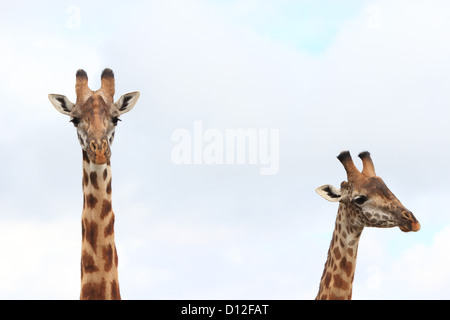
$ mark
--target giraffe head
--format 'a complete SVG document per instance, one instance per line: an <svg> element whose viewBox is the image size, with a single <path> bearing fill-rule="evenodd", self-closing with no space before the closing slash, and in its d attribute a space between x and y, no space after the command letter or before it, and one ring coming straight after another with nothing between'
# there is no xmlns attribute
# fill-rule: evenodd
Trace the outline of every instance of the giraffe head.
<svg viewBox="0 0 450 320"><path fill-rule="evenodd" d="M382 179L376 176L374 166L371 158L369 152L362 152L359 155L363 163L363 170L360 172L354 164L350 154L347 150L339 154L338 158L343 165L347 173L347 181L341 182L341 188L338 189L330 185L325 185L316 189L317 193L327 200L334 202L339 202L346 207L348 215L348 222L356 227L394 227L398 226L403 232L416 231L420 230L420 224L411 212L407 209L401 203L385 184Z"/></svg>
<svg viewBox="0 0 450 320"><path fill-rule="evenodd" d="M88 77L84 70L78 70L76 74L76 103L72 103L66 96L57 94L49 94L49 98L54 107L60 112L71 117L71 121L76 128L80 144L82 148L86 153L90 162L100 165L108 162L111 155L110 147L113 141L115 132L115 128L120 120L120 116L133 108L139 97L139 92L133 92L123 95L114 103L115 84L113 70L106 68L101 75L101 88L96 91L90 90L88 86Z"/></svg>

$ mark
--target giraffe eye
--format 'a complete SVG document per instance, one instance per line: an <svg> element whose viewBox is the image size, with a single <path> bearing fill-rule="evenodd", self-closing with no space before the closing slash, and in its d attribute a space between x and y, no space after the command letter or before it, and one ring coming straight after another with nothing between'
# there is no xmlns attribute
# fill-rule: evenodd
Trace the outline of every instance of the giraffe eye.
<svg viewBox="0 0 450 320"><path fill-rule="evenodd" d="M361 205L365 203L368 199L366 196L362 195L358 196L354 198L354 201L357 205Z"/></svg>
<svg viewBox="0 0 450 320"><path fill-rule="evenodd" d="M77 127L78 123L79 125L80 119L78 118L73 118L69 121L72 122L75 127Z"/></svg>
<svg viewBox="0 0 450 320"><path fill-rule="evenodd" d="M117 126L118 122L119 121L120 121L122 120L118 117L114 117L112 120L112 121L115 126Z"/></svg>

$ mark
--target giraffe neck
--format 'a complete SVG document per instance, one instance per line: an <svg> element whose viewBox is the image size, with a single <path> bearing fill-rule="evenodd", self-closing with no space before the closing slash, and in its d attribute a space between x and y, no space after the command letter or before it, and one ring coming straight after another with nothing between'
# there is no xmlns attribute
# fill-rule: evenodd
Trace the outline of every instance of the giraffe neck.
<svg viewBox="0 0 450 320"><path fill-rule="evenodd" d="M362 226L355 226L355 212L353 207L344 203L340 203L335 225L335 228L329 249L318 293L316 299L351 299L352 293L352 286L356 265L357 252L359 241L363 228Z"/></svg>
<svg viewBox="0 0 450 320"><path fill-rule="evenodd" d="M96 165L90 162L85 151L83 151L83 191L84 197L82 217L82 245L81 268L81 288L80 299L120 299L120 294L117 269L118 265L118 259L114 237L114 221L115 217L112 209L111 200L111 167L109 162L103 165Z"/></svg>

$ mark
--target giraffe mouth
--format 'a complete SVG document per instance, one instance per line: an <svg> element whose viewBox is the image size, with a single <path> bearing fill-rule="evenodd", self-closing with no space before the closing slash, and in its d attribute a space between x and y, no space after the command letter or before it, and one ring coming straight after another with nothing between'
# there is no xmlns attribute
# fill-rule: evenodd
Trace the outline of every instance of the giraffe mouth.
<svg viewBox="0 0 450 320"><path fill-rule="evenodd" d="M101 152L93 152L89 150L88 149L87 156L87 157L90 163L97 165L102 165L108 163L108 162L110 158L110 152L103 153Z"/></svg>
<svg viewBox="0 0 450 320"><path fill-rule="evenodd" d="M94 162L93 160L94 164L98 165L102 165L106 163L107 163L106 157L102 154L103 155L96 155Z"/></svg>
<svg viewBox="0 0 450 320"><path fill-rule="evenodd" d="M420 230L420 223L417 221L411 221L407 223L406 222L406 226L404 225L399 225L400 230L404 232L412 232L410 231L416 232Z"/></svg>

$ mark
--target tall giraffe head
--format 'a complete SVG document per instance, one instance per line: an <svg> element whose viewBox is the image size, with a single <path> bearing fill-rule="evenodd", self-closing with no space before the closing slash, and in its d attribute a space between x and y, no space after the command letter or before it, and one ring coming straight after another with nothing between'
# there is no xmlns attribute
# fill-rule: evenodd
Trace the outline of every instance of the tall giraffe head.
<svg viewBox="0 0 450 320"><path fill-rule="evenodd" d="M76 72L76 103L72 103L66 96L57 94L49 94L49 98L54 107L60 112L71 117L71 121L76 128L80 144L91 162L99 165L107 163L110 159L111 153L110 147L113 141L115 132L115 128L120 120L120 116L133 108L139 97L139 92L133 92L123 95L114 103L115 84L113 70L106 68L101 75L101 88L95 92L88 88L88 78L86 72L81 69Z"/></svg>
<svg viewBox="0 0 450 320"><path fill-rule="evenodd" d="M411 212L407 209L401 203L385 184L382 179L376 176L373 162L368 151L358 154L363 163L363 170L360 172L354 164L349 151L343 151L338 157L339 161L343 164L347 174L347 181L341 182L341 190L329 185L325 185L316 189L317 193L327 200L334 202L339 202L346 207L347 217L348 223L358 228L365 227L394 227L398 226L403 232L416 231L420 230L420 224Z"/></svg>

